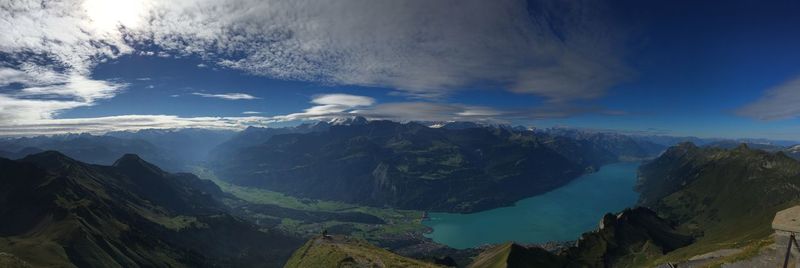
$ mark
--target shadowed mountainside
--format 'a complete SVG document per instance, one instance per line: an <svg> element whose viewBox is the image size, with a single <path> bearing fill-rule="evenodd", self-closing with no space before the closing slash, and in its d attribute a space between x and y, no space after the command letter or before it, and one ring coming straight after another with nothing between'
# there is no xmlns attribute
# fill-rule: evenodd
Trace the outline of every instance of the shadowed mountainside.
<svg viewBox="0 0 800 268"><path fill-rule="evenodd" d="M17 161L0 159L0 219L0 250L35 266L84 267L145 267L161 266L184 267L233 266L258 266L278 267L300 243L297 239L280 233L259 231L255 226L231 216L216 198L225 194L215 185L186 173L170 174L134 155L125 155L109 167L81 163L55 151L46 151Z"/></svg>
<svg viewBox="0 0 800 268"><path fill-rule="evenodd" d="M774 153L751 148L747 145L743 144L733 149L724 149L712 147L698 147L690 143L685 143L671 148L660 157L641 166L637 190L641 192L640 203L657 211L660 215L680 224L679 229L696 237L697 242L685 248L675 251L669 258L679 260L720 249L740 246L766 239L772 232L770 224L776 212L794 205L800 204L800 163L781 152Z"/></svg>

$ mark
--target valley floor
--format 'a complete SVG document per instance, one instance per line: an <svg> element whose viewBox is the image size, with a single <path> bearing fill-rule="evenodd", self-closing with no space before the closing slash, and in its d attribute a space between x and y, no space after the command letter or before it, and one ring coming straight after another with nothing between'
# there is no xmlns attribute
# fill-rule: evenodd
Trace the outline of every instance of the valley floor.
<svg viewBox="0 0 800 268"><path fill-rule="evenodd" d="M235 209L241 216L250 219L264 228L276 228L306 238L317 236L324 230L331 234L340 235L362 239L405 256L418 257L434 255L450 255L458 259L465 260L477 253L478 249L456 250L435 242L423 235L431 230L422 223L424 211L402 210L387 208L379 208L329 201L297 198L273 191L235 185L220 179L209 169L202 167L193 167L192 173L203 179L211 180L224 191L246 202L237 201L230 199L227 204ZM269 206L268 211L264 211L263 206Z"/></svg>

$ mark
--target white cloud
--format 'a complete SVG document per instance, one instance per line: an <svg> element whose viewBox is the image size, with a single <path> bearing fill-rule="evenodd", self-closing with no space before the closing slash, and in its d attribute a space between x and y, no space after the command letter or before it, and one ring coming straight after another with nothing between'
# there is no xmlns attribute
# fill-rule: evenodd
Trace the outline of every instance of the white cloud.
<svg viewBox="0 0 800 268"><path fill-rule="evenodd" d="M737 114L762 120L773 120L786 119L800 117L800 77L796 77L776 87L766 90L765 94L759 99L737 110Z"/></svg>
<svg viewBox="0 0 800 268"><path fill-rule="evenodd" d="M257 97L253 96L249 94L241 93L232 93L212 94L196 92L192 92L194 93L190 93L193 95L210 98L216 98L230 100L247 100L260 99Z"/></svg>
<svg viewBox="0 0 800 268"><path fill-rule="evenodd" d="M96 64L128 54L176 57L199 55L207 64L237 69L253 74L292 80L318 81L323 83L386 87L427 101L375 105L374 100L366 97L327 96L314 99L314 106L294 116L303 117L359 112L387 116L387 111L404 107L439 112L435 117L470 118L480 116L501 116L490 108L431 102L453 91L486 82L514 92L534 94L545 97L551 105L560 107L569 101L596 98L603 95L610 88L631 76L631 72L622 61L626 29L615 23L600 1L450 0L369 1L357 0L325 1L295 0L177 0L173 1L119 0L112 4L104 0L63 0L59 1L0 1L0 55L4 60L0 64L0 121L5 126L33 120L50 120L64 110L94 105L119 93L126 85L116 82L93 79L91 73ZM228 99L256 99L251 95L240 93L212 94L195 92L198 96ZM147 46L147 51L134 51L138 45ZM408 118L425 116L406 112Z"/></svg>
<svg viewBox="0 0 800 268"><path fill-rule="evenodd" d="M4 86L9 85L15 83L23 83L28 81L31 77L26 73L22 71L10 68L0 67L0 86Z"/></svg>
<svg viewBox="0 0 800 268"><path fill-rule="evenodd" d="M119 27L132 28L136 25L124 25L135 21L127 18L143 16L144 7L138 1L130 0L115 1L113 7L107 5L96 8L100 2L95 1L66 0L62 1L0 1L0 28L5 29L0 38L0 52L11 54L13 59L25 62L32 60L42 64L41 56L48 61L86 76L94 64L104 58L114 57L132 52L132 48L125 42L125 38L120 32ZM127 14L130 16L111 16Z"/></svg>
<svg viewBox="0 0 800 268"><path fill-rule="evenodd" d="M122 131L146 129L204 128L209 129L228 129L239 130L251 126L265 126L269 120L263 117L181 117L169 115L124 115L118 116L84 118L30 120L23 123L12 125L0 125L0 136L29 136L74 133L87 133L100 134L112 131Z"/></svg>
<svg viewBox="0 0 800 268"><path fill-rule="evenodd" d="M292 120L322 119L339 116L343 115L355 108L372 105L376 102L373 98L362 96L346 94L340 94L324 94L314 96L310 102L316 105L306 109L302 112L285 115L279 115L272 118L278 121L294 121Z"/></svg>
<svg viewBox="0 0 800 268"><path fill-rule="evenodd" d="M0 64L0 87L5 87L0 95L0 123L7 125L33 120L49 119L62 111L79 107L96 105L99 100L111 98L126 86L116 82L91 79L91 70L95 64L109 58L114 58L132 51L119 31L119 24L113 21L105 21L102 26L96 9L90 9L87 14L87 8L82 1L66 0L64 1L0 1L0 29L5 29L0 37L0 56L3 60ZM125 0L113 8L118 8L131 1Z"/></svg>
<svg viewBox="0 0 800 268"><path fill-rule="evenodd" d="M610 114L614 112L595 107L580 107L562 104L554 104L536 108L526 109L505 110L485 106L435 102L397 102L378 104L371 98L362 96L343 94L327 94L314 96L310 102L315 105L299 113L274 116L270 118L271 122L303 120L325 120L337 117L348 116L362 116L372 119L381 119L399 121L477 121L497 123L507 123L513 121L528 121L537 119L565 117L589 112Z"/></svg>
<svg viewBox="0 0 800 268"><path fill-rule="evenodd" d="M126 86L125 84L90 79L76 72L60 73L40 65L22 64L22 70L11 68L0 68L0 85L20 84L20 89L8 90L0 94L0 122L11 124L32 120L49 119L60 112L65 110L94 105L100 100L111 98Z"/></svg>
<svg viewBox="0 0 800 268"><path fill-rule="evenodd" d="M398 103L391 103L381 104L365 109L356 110L351 113L374 119L381 119L399 121L473 121L496 122L507 122L504 117L508 112L488 107L447 103L419 102L400 102Z"/></svg>
<svg viewBox="0 0 800 268"><path fill-rule="evenodd" d="M621 61L626 29L615 23L600 1L555 1L545 0L529 2L518 0L373 1L235 0L178 0L154 4L154 12L149 24L136 31L138 40L146 40L179 54L198 54L220 65L276 78L395 88L411 96L436 98L475 82L489 81L516 92L538 94L556 102L601 97L606 90L630 76L631 72Z"/></svg>
<svg viewBox="0 0 800 268"><path fill-rule="evenodd" d="M316 104L325 105L338 105L350 107L367 106L373 105L376 101L372 98L363 96L344 94L322 94L314 97L311 102Z"/></svg>
<svg viewBox="0 0 800 268"><path fill-rule="evenodd" d="M91 103L98 99L106 99L114 96L122 86L114 84L108 82L90 79L80 75L71 74L63 77L63 80L50 84L40 86L26 87L20 90L14 95L20 97L35 97L39 98L56 97L69 97L87 103Z"/></svg>
<svg viewBox="0 0 800 268"><path fill-rule="evenodd" d="M539 108L520 110L504 110L483 106L430 102L399 102L378 104L370 97L344 94L325 94L314 96L310 102L312 106L299 113L273 116L254 116L261 113L250 110L242 113L249 116L235 117L180 117L172 115L129 115L89 118L54 119L49 116L41 116L25 120L0 125L0 136L27 136L72 133L89 133L100 134L111 131L136 130L153 128L162 129L188 128L229 129L243 129L249 126L267 126L274 123L291 121L324 120L345 116L363 116L370 119L379 119L405 122L410 121L468 121L492 123L511 123L517 120L526 120L562 117L591 112L600 113L610 113L597 108L551 105ZM81 103L75 103L33 100L11 100L11 107L48 107L50 108L24 112L29 115L41 110L52 110L65 109L64 106L81 105ZM9 101L0 94L0 102ZM0 116L6 115L0 109ZM0 121L5 121L1 116Z"/></svg>

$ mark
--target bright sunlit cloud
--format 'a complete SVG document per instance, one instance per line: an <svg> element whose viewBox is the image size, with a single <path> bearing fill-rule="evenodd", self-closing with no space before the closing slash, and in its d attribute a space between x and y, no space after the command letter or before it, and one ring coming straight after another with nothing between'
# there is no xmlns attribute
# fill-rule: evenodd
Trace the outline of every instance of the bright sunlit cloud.
<svg viewBox="0 0 800 268"><path fill-rule="evenodd" d="M147 14L148 0L85 0L83 6L88 16L91 21L91 25L102 32L107 32L115 30L121 26L130 29L134 29L140 26L146 18L143 17Z"/></svg>

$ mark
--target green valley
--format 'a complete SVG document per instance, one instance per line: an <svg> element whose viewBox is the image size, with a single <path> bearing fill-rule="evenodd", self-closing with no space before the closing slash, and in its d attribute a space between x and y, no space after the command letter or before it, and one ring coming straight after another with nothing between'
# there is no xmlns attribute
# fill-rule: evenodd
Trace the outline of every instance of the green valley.
<svg viewBox="0 0 800 268"><path fill-rule="evenodd" d="M317 235L323 230L327 230L333 233L362 238L374 242L378 241L389 242L396 240L402 240L423 239L422 235L427 229L421 222L423 215L422 211L381 208L357 205L340 202L297 198L281 193L258 188L235 185L217 178L211 170L200 167L195 167L192 172L203 179L211 180L221 187L223 191L231 194L246 203L236 200L226 200L229 206L240 209L241 214L258 222L266 223L271 221L273 226L283 230L305 236ZM247 207L254 204L261 205L273 205L278 207L311 213L359 213L380 219L381 223L362 223L355 221L346 221L334 219L322 220L309 220L312 216L291 219L247 210Z"/></svg>

